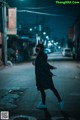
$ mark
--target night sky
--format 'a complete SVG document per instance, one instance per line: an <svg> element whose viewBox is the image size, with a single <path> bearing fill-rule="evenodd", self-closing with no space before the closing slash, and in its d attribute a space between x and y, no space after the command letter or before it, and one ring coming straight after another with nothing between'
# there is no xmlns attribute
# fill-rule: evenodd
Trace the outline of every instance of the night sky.
<svg viewBox="0 0 80 120"><path fill-rule="evenodd" d="M72 4L64 5L60 5L55 3L55 0L22 0L24 1L18 0L7 0L9 4L10 7L17 7L17 10L25 10L25 9L27 10L34 11L42 13L46 13L53 14L53 16L47 15L42 15L38 14L38 22L39 24L40 22L44 16L45 21L45 25L49 26L51 29L52 37L55 36L59 38L60 39L64 38L63 37L67 39L68 32L68 28L73 25L73 24L75 21L78 15L79 17L80 13L80 4L76 5L70 5ZM17 24L26 24L31 23L35 24L36 22L36 16L37 14L24 12L22 13L17 12L17 22L18 20ZM57 15L59 16L56 16Z"/></svg>

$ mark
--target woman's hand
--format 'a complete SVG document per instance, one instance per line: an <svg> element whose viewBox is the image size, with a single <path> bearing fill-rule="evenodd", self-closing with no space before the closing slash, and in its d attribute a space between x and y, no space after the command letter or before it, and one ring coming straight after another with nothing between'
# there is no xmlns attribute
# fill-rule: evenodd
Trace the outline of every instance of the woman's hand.
<svg viewBox="0 0 80 120"><path fill-rule="evenodd" d="M32 64L35 65L35 61L32 61Z"/></svg>
<svg viewBox="0 0 80 120"><path fill-rule="evenodd" d="M53 66L53 69L57 69L58 68Z"/></svg>

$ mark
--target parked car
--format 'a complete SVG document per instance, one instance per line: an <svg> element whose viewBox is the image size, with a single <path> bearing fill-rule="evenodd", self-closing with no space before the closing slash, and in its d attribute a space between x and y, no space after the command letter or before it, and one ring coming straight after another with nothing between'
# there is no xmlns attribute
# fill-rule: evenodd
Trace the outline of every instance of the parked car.
<svg viewBox="0 0 80 120"><path fill-rule="evenodd" d="M51 53L51 49L47 48L46 49L45 47L44 52L47 54Z"/></svg>
<svg viewBox="0 0 80 120"><path fill-rule="evenodd" d="M72 56L72 52L70 48L64 48L62 51L62 56Z"/></svg>

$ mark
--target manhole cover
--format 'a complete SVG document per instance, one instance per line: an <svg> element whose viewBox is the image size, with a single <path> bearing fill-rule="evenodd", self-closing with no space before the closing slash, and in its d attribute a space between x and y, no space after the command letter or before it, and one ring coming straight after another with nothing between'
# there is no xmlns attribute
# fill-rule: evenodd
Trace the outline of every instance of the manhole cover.
<svg viewBox="0 0 80 120"><path fill-rule="evenodd" d="M63 117L52 117L51 120L65 120L65 118ZM77 120L75 119L70 117L67 119L72 120Z"/></svg>
<svg viewBox="0 0 80 120"><path fill-rule="evenodd" d="M13 117L9 120L38 120L36 118L29 116L22 115L18 115L18 116Z"/></svg>

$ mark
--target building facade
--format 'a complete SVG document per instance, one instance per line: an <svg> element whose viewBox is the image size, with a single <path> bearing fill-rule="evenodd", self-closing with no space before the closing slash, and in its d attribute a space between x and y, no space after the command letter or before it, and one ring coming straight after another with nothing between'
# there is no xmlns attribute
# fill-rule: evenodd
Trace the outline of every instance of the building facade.
<svg viewBox="0 0 80 120"><path fill-rule="evenodd" d="M77 60L80 60L80 16L78 16L74 23L73 28L73 58Z"/></svg>

